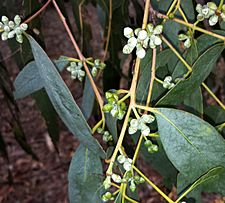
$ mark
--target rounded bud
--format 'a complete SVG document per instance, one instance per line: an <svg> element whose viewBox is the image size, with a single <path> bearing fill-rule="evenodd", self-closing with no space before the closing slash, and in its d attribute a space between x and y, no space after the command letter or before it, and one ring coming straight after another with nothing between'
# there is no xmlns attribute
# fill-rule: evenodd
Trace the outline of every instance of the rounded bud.
<svg viewBox="0 0 225 203"><path fill-rule="evenodd" d="M10 30L9 26L4 26L4 31L6 32L10 32Z"/></svg>
<svg viewBox="0 0 225 203"><path fill-rule="evenodd" d="M8 39L8 33L7 32L3 32L1 36L1 38L4 42L5 41Z"/></svg>
<svg viewBox="0 0 225 203"><path fill-rule="evenodd" d="M106 112L110 112L112 110L113 106L112 104L105 104L103 107L103 111Z"/></svg>
<svg viewBox="0 0 225 203"><path fill-rule="evenodd" d="M6 25L7 25L9 21L8 17L4 16L2 16L1 21Z"/></svg>
<svg viewBox="0 0 225 203"><path fill-rule="evenodd" d="M21 23L21 19L19 15L17 15L14 17L14 21L16 25L19 25Z"/></svg>
<svg viewBox="0 0 225 203"><path fill-rule="evenodd" d="M134 35L133 30L129 27L125 27L124 30L124 36L128 38L132 37Z"/></svg>
<svg viewBox="0 0 225 203"><path fill-rule="evenodd" d="M96 77L97 76L97 72L98 72L96 67L93 67L91 71L93 77Z"/></svg>
<svg viewBox="0 0 225 203"><path fill-rule="evenodd" d="M144 143L145 146L148 147L152 146L152 142L150 140L146 140Z"/></svg>
<svg viewBox="0 0 225 203"><path fill-rule="evenodd" d="M144 30L140 30L142 31L139 31L138 35L138 39L143 40L145 40L147 37L147 32Z"/></svg>
<svg viewBox="0 0 225 203"><path fill-rule="evenodd" d="M8 33L8 38L10 39L14 37L15 35L15 31L14 30Z"/></svg>
<svg viewBox="0 0 225 203"><path fill-rule="evenodd" d="M21 35L16 35L16 41L20 43L23 43L23 36Z"/></svg>
<svg viewBox="0 0 225 203"><path fill-rule="evenodd" d="M26 23L22 23L20 26L20 28L24 31L26 31L28 29L28 25Z"/></svg>
<svg viewBox="0 0 225 203"><path fill-rule="evenodd" d="M122 164L126 161L126 157L124 155L120 155L117 157L117 161L121 164Z"/></svg>
<svg viewBox="0 0 225 203"><path fill-rule="evenodd" d="M8 25L9 27L9 28L13 29L15 27L15 23L13 21L9 21Z"/></svg>

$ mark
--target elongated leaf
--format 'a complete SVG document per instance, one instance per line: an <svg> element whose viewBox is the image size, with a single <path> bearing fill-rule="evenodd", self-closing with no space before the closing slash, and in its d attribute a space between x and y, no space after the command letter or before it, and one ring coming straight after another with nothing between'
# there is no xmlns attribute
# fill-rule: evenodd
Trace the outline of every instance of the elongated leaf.
<svg viewBox="0 0 225 203"><path fill-rule="evenodd" d="M201 55L194 64L192 73L189 78L179 81L174 88L173 88L163 97L157 102L157 105L175 105L181 103L187 95L189 95L196 90L207 77L210 73L213 67L224 48L224 44L217 44L210 48Z"/></svg>
<svg viewBox="0 0 225 203"><path fill-rule="evenodd" d="M49 59L47 55L44 51L34 39L29 35L27 35L29 41L31 45L35 61L37 65L40 76L46 91L56 111L65 124L72 133L77 136L81 143L88 147L93 153L100 155L104 158L104 152L97 140L92 136L91 131L82 114L79 108L75 102L69 90L63 81L51 60Z"/></svg>
<svg viewBox="0 0 225 203"><path fill-rule="evenodd" d="M45 87L42 81L39 73L38 68L35 61L32 61L26 65L20 73L19 73L14 82L15 91L14 92L14 98L16 99L20 99L25 97ZM53 62L59 71L62 71L68 63L68 60L62 59L60 59ZM39 98L35 98L38 104L38 100L42 100L45 98L40 97Z"/></svg>
<svg viewBox="0 0 225 203"><path fill-rule="evenodd" d="M85 84L83 94L82 101L82 105L81 109L83 114L86 119L90 118L94 105L95 99L95 95L90 82L89 78L86 76L85 80Z"/></svg>
<svg viewBox="0 0 225 203"><path fill-rule="evenodd" d="M23 98L43 88L43 84L41 79L40 81L40 75L38 71L38 66L37 68L36 64L34 60L26 65L16 78L14 82L15 91L14 94L15 99L18 99Z"/></svg>
<svg viewBox="0 0 225 203"><path fill-rule="evenodd" d="M101 198L102 180L103 179L102 174L102 168L100 159L87 148L83 145L80 145L74 155L70 164L69 172L68 176L69 184L69 195L70 203L78 203L85 202L89 203L93 202L100 203L102 202Z"/></svg>
<svg viewBox="0 0 225 203"><path fill-rule="evenodd" d="M218 166L225 166L225 142L221 135L211 125L199 118L189 113L179 110L172 109L168 108L158 108L155 114L157 119L159 133L160 135L160 139L166 152L168 157L175 167L187 178L188 182L186 186L195 180L204 173L205 173L212 168ZM216 185L218 184L223 185L225 179L217 179L217 182L213 183L211 188L214 188L215 192L218 192Z"/></svg>

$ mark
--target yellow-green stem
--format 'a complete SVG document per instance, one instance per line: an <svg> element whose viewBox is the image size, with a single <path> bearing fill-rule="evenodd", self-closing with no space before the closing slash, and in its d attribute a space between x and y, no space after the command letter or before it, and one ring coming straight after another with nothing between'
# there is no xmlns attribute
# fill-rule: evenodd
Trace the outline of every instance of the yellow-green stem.
<svg viewBox="0 0 225 203"><path fill-rule="evenodd" d="M172 200L159 188L151 181L137 168L134 166L132 166L135 171L142 177L144 178L146 182L154 188L166 201L167 199L167 202L172 203L174 203L174 201Z"/></svg>
<svg viewBox="0 0 225 203"><path fill-rule="evenodd" d="M180 24L184 25L200 32L204 33L208 35L210 35L214 37L222 40L225 41L225 37L221 35L211 32L202 28L198 27L191 23L189 23L177 18L173 18L171 19L167 16L161 13L158 13L157 16L159 18L171 20Z"/></svg>
<svg viewBox="0 0 225 203"><path fill-rule="evenodd" d="M103 119L102 119L93 127L92 132L92 134L94 134L98 128L102 125L103 121Z"/></svg>
<svg viewBox="0 0 225 203"><path fill-rule="evenodd" d="M143 140L143 137L145 137L141 134L137 145L135 151L133 158L133 163L134 165L137 159L138 155L141 145L141 144Z"/></svg>
<svg viewBox="0 0 225 203"><path fill-rule="evenodd" d="M208 87L205 83L202 83L202 85L206 90L215 100L221 107L224 111L225 110L225 106L216 96Z"/></svg>

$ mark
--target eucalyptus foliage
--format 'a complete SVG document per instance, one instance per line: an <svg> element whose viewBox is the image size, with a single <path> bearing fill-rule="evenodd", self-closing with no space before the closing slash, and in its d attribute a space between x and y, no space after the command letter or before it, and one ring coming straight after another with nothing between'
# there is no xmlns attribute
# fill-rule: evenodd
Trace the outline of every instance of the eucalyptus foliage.
<svg viewBox="0 0 225 203"><path fill-rule="evenodd" d="M73 156L68 174L69 186L69 198L71 203L92 202L98 203L111 201L116 203L133 202L140 202L137 189L149 184L169 203L187 202L192 198L197 202L201 202L201 192L214 192L225 196L225 142L224 138L225 116L225 106L207 85L206 82L218 60L223 56L225 36L223 21L225 21L225 5L223 0L199 4L192 0L188 1L182 0L146 0L143 7L136 1L120 0L90 1L96 9L105 39L104 54L98 58L88 57L94 54L90 46L90 41L89 22L84 21L82 12L84 7L88 8L88 1L71 0L70 4L73 8L75 21L78 27L79 33L74 37L64 5L63 1L57 0L47 1L45 5L39 5L37 10L38 1L32 0L30 6L24 4L24 9L31 11L28 19L23 22L20 16L15 13L14 21L10 21L5 15L1 17L0 30L4 41L8 40L12 50L18 46L11 38L16 37L16 42L23 43L20 55L16 56L18 65L23 67L14 82L14 99L20 99L36 92L43 93L34 97L37 103L41 100L46 101L47 109L45 105L39 105L53 142L57 149L58 137L58 131L54 131L55 122L57 113L68 129L79 141L80 145ZM61 56L56 60L51 60L41 45L36 41L44 41L32 33L32 24L51 2L54 6L72 42L76 52L71 51L72 56ZM177 199L173 200L151 181L142 171L142 165L137 161L141 155L148 164L160 173L168 190L172 190L172 186L176 187ZM61 76L63 68L69 72L71 79L83 84L83 99L81 109L77 104ZM123 75L123 67L128 59L130 63L130 76L126 76L128 89L119 89L120 82ZM204 100L203 91L214 98L219 106L208 106ZM3 155L8 158L4 140L0 133L0 144ZM35 157L34 153L24 140L24 149ZM131 17L128 9L129 5L133 8L136 17ZM91 116L96 117L95 124L87 122ZM103 165L100 159L105 159L107 171L103 171ZM2 87L7 94L7 86L3 81ZM30 58L26 61L26 52L32 53ZM94 137L96 133L100 135L101 142ZM79 37L81 45L75 41ZM208 26L212 26L212 30L208 30Z"/></svg>

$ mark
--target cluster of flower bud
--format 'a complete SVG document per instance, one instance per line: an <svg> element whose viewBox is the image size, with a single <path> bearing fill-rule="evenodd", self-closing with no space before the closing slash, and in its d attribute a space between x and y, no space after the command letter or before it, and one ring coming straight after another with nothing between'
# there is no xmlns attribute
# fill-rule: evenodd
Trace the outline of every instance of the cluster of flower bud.
<svg viewBox="0 0 225 203"><path fill-rule="evenodd" d="M175 85L172 81L172 77L170 76L166 76L163 82L163 87L166 89L170 89L174 87Z"/></svg>
<svg viewBox="0 0 225 203"><path fill-rule="evenodd" d="M162 39L161 41L160 34L161 34L163 30L163 26L161 25L157 25L155 28L153 24L149 23L145 29L138 28L134 30L133 29L129 27L125 27L124 30L124 35L127 39L128 38L127 44L123 47L123 53L126 54L130 54L134 49L136 46L136 53L137 57L141 58L141 59L145 57L146 53L146 49L149 47L153 49L154 48L162 44Z"/></svg>
<svg viewBox="0 0 225 203"><path fill-rule="evenodd" d="M112 201L116 198L113 197L113 194L110 192L106 192L106 193L102 195L102 200L103 202Z"/></svg>
<svg viewBox="0 0 225 203"><path fill-rule="evenodd" d="M158 146L154 144L153 144L151 140L146 140L144 143L145 147L147 148L148 152L152 154L158 152Z"/></svg>
<svg viewBox="0 0 225 203"><path fill-rule="evenodd" d="M98 127L97 132L103 136L102 138L104 142L108 142L113 141L113 136L108 132L110 131L105 131L101 128L99 128Z"/></svg>
<svg viewBox="0 0 225 203"><path fill-rule="evenodd" d="M85 75L85 71L83 69L82 71L83 63L81 62L77 62L79 63L73 62L72 61L68 67L67 68L67 72L68 70L71 74L71 78L74 79L79 79L77 80L82 81Z"/></svg>
<svg viewBox="0 0 225 203"><path fill-rule="evenodd" d="M94 62L91 72L94 78L95 77L96 77L98 70L104 70L104 69L106 66L106 64L102 62L98 59L94 60Z"/></svg>
<svg viewBox="0 0 225 203"><path fill-rule="evenodd" d="M191 47L193 39L193 36L191 32L189 31L185 34L179 34L178 38L180 41L184 41L184 47L188 49L189 48Z"/></svg>
<svg viewBox="0 0 225 203"><path fill-rule="evenodd" d="M126 112L127 108L125 102L119 102L119 94L118 96L117 92L111 92L107 91L105 95L106 95L107 102L108 103L104 105L103 110L104 112L109 113L114 117L120 120L122 120Z"/></svg>
<svg viewBox="0 0 225 203"><path fill-rule="evenodd" d="M141 131L142 135L147 136L150 134L150 127L145 124L149 124L153 122L154 122L155 118L154 116L145 114L143 115L139 118L135 119L133 119L130 121L130 125L128 129L128 132L130 135L135 133L139 130Z"/></svg>
<svg viewBox="0 0 225 203"><path fill-rule="evenodd" d="M21 24L21 19L19 15L17 15L14 17L14 21L10 21L7 16L2 16L0 24L0 30L2 31L1 38L4 41L8 39L11 39L15 37L16 35L16 41L20 43L23 43L23 32L27 30L28 29L28 25L24 23Z"/></svg>
<svg viewBox="0 0 225 203"><path fill-rule="evenodd" d="M208 2L208 3L204 5L198 4L197 3L196 10L198 13L197 17L198 21L203 21L205 19L209 19L209 24L210 26L214 26L219 20L220 17L224 22L225 20L225 4L220 8L218 8L216 4L213 2Z"/></svg>

